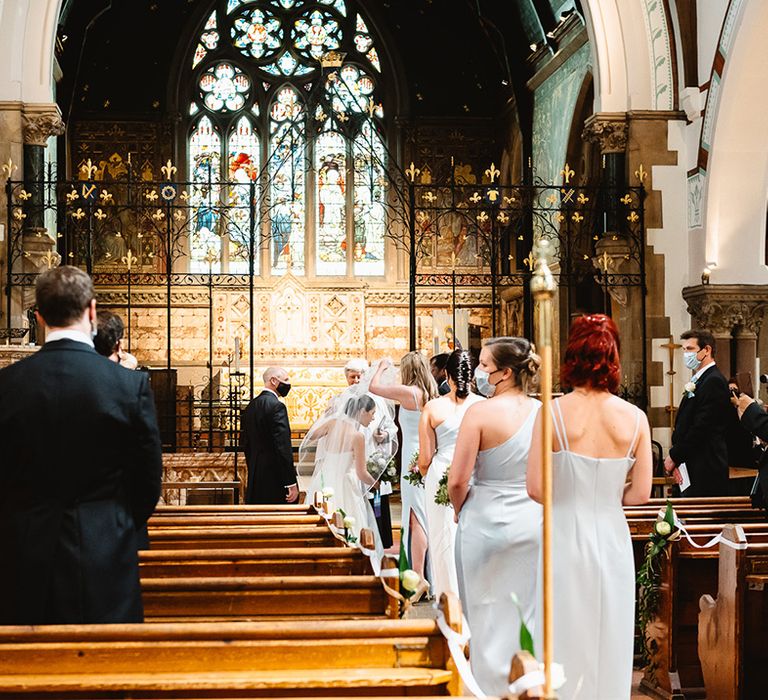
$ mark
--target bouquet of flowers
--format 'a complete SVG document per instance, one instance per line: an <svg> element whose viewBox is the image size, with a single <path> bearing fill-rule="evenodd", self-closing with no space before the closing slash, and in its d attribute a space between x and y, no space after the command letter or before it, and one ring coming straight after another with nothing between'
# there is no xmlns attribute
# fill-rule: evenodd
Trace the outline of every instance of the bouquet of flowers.
<svg viewBox="0 0 768 700"><path fill-rule="evenodd" d="M380 451L371 454L368 458L366 464L366 469L371 476L383 483L393 483L397 480L398 474L397 469L394 463L394 457L388 455Z"/></svg>
<svg viewBox="0 0 768 700"><path fill-rule="evenodd" d="M434 499L436 504L446 506L452 507L450 501L448 493L448 474L449 476L450 465L448 465L445 472L440 479L438 483L438 487Z"/></svg>
<svg viewBox="0 0 768 700"><path fill-rule="evenodd" d="M424 485L424 479L418 467L419 452L417 450L413 455L408 465L406 473L404 477L411 485L423 487Z"/></svg>
<svg viewBox="0 0 768 700"><path fill-rule="evenodd" d="M645 559L637 573L638 594L637 605L637 623L640 633L641 647L640 652L646 666L659 644L647 632L648 625L657 615L659 603L660 569L658 560L664 553L668 544L680 538L680 531L672 504L667 500L666 508L661 511L651 530L645 549Z"/></svg>

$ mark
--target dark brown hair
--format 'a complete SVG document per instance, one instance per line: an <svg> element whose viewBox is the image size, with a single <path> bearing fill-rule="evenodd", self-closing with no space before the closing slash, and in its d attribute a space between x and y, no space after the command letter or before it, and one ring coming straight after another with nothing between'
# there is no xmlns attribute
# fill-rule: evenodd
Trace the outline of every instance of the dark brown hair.
<svg viewBox="0 0 768 700"><path fill-rule="evenodd" d="M713 358L716 356L716 342L712 333L707 330L703 330L691 329L681 334L681 340L694 339L696 340L700 350L702 350L708 345L711 349L711 354Z"/></svg>
<svg viewBox="0 0 768 700"><path fill-rule="evenodd" d="M447 355L447 362L445 366L447 375L452 379L456 386L456 394L457 398L466 398L469 393L472 376L472 363L470 353L464 350L455 350L449 355Z"/></svg>
<svg viewBox="0 0 768 700"><path fill-rule="evenodd" d="M483 345L489 350L498 369L511 369L515 378L515 385L521 387L524 393L528 393L531 387L537 380L540 363L540 357L535 353L531 341L521 337L500 337L490 339Z"/></svg>
<svg viewBox="0 0 768 700"><path fill-rule="evenodd" d="M124 330L124 324L120 316L110 311L101 308L97 313L97 333L94 339L94 345L97 352L102 355L109 357L114 352L119 341L123 338Z"/></svg>
<svg viewBox="0 0 768 700"><path fill-rule="evenodd" d="M95 296L93 285L90 277L80 269L72 266L61 266L43 272L37 279L35 291L38 310L47 325L51 327L66 327L78 321Z"/></svg>

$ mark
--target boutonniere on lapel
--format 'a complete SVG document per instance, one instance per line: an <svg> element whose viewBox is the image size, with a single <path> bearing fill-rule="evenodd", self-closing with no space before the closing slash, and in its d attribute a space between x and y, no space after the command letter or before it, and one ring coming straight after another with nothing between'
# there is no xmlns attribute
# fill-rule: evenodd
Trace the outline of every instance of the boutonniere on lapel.
<svg viewBox="0 0 768 700"><path fill-rule="evenodd" d="M685 396L688 398L693 398L695 395L696 383L692 381L685 384L684 388Z"/></svg>

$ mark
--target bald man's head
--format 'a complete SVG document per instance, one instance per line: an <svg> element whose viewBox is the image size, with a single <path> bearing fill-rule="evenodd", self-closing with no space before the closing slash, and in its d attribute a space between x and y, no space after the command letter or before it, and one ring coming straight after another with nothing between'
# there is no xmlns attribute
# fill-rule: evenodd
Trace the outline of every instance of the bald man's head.
<svg viewBox="0 0 768 700"><path fill-rule="evenodd" d="M286 395L290 389L290 379L288 373L283 367L273 366L267 368L263 375L264 386L282 396Z"/></svg>

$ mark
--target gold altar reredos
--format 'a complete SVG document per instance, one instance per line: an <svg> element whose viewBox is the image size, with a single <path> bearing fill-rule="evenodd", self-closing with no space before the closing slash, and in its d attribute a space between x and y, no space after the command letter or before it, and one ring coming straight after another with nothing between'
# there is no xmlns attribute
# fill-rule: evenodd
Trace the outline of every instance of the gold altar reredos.
<svg viewBox="0 0 768 700"><path fill-rule="evenodd" d="M308 281L290 274L273 280L270 285L259 279L254 292L254 352L255 382L257 391L262 371L269 365L280 364L289 370L294 387L286 401L293 429L305 429L319 416L332 396L344 386L343 366L350 358L364 358L371 362L388 356L396 362L408 351L408 289L403 285L375 286L362 282L322 286L317 280ZM242 349L240 370L249 373L250 321L249 289L244 281L242 288L230 286L225 290L203 286L175 287L171 294L171 366L177 369L178 385L200 389L208 386L209 328L212 328L212 352L215 377L214 388L222 398L235 364L233 359L236 337ZM167 354L167 293L164 286L135 288L131 292L131 349L142 365L165 367ZM432 312L451 312L451 290L430 288L417 292L417 346L429 355L432 350ZM484 337L490 334L490 290L462 288L456 295L457 307L470 307L470 323L480 328ZM97 290L99 304L127 317L127 290L123 287L102 287Z"/></svg>

